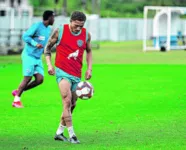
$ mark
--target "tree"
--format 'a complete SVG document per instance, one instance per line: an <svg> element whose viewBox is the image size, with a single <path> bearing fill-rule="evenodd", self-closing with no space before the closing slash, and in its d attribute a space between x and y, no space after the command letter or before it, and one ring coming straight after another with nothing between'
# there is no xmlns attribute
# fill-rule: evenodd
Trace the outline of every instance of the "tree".
<svg viewBox="0 0 186 150"><path fill-rule="evenodd" d="M62 13L63 16L67 16L67 0L63 0Z"/></svg>

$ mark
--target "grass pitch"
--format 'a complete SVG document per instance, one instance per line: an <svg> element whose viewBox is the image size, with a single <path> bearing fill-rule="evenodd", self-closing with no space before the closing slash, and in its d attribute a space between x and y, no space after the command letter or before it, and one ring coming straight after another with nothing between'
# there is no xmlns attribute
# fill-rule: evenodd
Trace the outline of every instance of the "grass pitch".
<svg viewBox="0 0 186 150"><path fill-rule="evenodd" d="M49 76L45 71L45 80L42 85L23 94L22 99L25 108L21 109L12 108L11 105L13 98L11 95L11 90L17 88L22 78L22 72L20 56L0 56L1 85L0 96L0 112L1 116L0 123L0 149L5 150L17 150L26 149L33 150L84 149L82 150L123 149L131 150L140 149L140 150L147 149L163 149L182 150L186 149L186 66L185 51L155 52L142 52L142 48L141 42L105 43L101 43L101 50L93 50L94 61L93 70L93 76L90 81L93 85L95 89L95 94L93 98L86 101L78 100L76 109L73 114L74 129L81 143L78 145L56 141L53 140L59 121L62 109L62 104L58 88L54 77ZM85 73L85 65L82 72Z"/></svg>

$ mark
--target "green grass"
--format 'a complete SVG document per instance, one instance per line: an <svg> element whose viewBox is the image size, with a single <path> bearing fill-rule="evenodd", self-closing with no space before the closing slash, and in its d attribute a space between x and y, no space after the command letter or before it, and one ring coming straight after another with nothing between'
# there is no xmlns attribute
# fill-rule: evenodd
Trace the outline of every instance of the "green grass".
<svg viewBox="0 0 186 150"><path fill-rule="evenodd" d="M77 107L73 114L73 120L75 131L81 143L79 146L52 140L58 126L62 108L61 100L55 78L45 74L45 79L44 84L23 94L22 101L25 107L24 109L15 109L11 107L12 99L11 90L16 88L19 84L22 78L21 65L20 56L0 56L1 87L0 94L0 112L1 116L0 123L0 149L5 150L18 150L22 149L41 150L75 149L92 150L104 150L111 149L116 150L121 149L134 150L138 149L143 150L155 149L170 150L186 150L186 68L185 51L155 52L142 52L141 47L141 42L134 42L112 43L106 42L101 44L101 50L93 50L94 59L93 72L93 76L90 81L93 85L95 89L95 94L93 98L87 101L78 100ZM85 65L82 72L85 73Z"/></svg>

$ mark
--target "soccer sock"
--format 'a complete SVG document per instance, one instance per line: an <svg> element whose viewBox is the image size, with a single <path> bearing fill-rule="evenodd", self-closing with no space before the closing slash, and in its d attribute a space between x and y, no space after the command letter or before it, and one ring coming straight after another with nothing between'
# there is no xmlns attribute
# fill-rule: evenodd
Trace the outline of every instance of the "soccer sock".
<svg viewBox="0 0 186 150"><path fill-rule="evenodd" d="M63 133L66 126L61 125L61 122L56 132L57 135L59 135Z"/></svg>
<svg viewBox="0 0 186 150"><path fill-rule="evenodd" d="M69 127L68 128L69 135L70 139L73 135L75 135L73 128L73 126Z"/></svg>
<svg viewBox="0 0 186 150"><path fill-rule="evenodd" d="M20 97L19 96L15 96L14 98L14 102L16 102L20 101Z"/></svg>

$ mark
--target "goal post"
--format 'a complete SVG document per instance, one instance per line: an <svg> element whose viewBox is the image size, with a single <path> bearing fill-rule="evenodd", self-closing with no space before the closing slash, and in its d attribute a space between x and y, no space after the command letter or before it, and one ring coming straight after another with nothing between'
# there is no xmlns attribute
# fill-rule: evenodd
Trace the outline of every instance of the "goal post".
<svg viewBox="0 0 186 150"><path fill-rule="evenodd" d="M163 49L168 51L172 49L186 49L185 40L186 34L185 36L186 31L184 19L181 19L180 16L186 14L186 7L171 7L151 6L145 6L144 9L144 15L143 36L143 51L154 50L163 50ZM182 42L182 44L179 43L180 39Z"/></svg>

